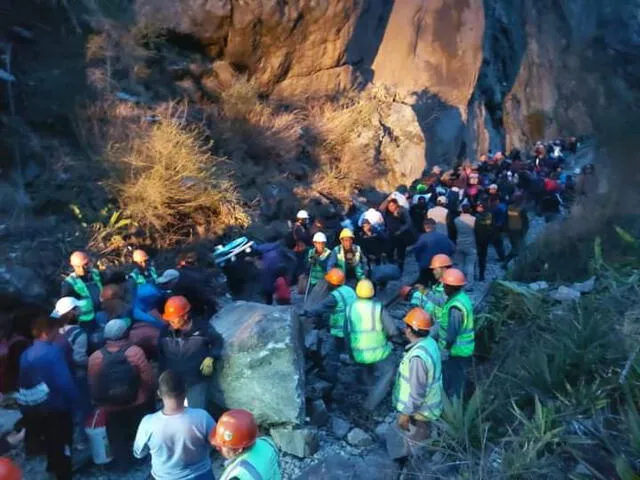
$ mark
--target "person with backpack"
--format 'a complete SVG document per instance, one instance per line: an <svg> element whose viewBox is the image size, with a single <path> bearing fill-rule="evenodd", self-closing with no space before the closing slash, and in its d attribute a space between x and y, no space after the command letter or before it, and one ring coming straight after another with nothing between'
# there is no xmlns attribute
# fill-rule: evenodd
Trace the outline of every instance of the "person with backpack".
<svg viewBox="0 0 640 480"><path fill-rule="evenodd" d="M518 256L520 252L521 246L527 233L529 226L528 215L523 205L524 201L524 196L520 193L515 193L513 199L513 203L507 207L507 234L511 247L511 249L505 259L507 263L512 259Z"/></svg>
<svg viewBox="0 0 640 480"><path fill-rule="evenodd" d="M151 457L151 475L154 480L213 480L208 437L209 433L216 425L214 419L204 410L185 406L186 388L183 378L172 370L167 370L160 375L158 383L158 395L162 400L163 410L145 416L139 424L133 448L134 456L141 459L150 453Z"/></svg>
<svg viewBox="0 0 640 480"><path fill-rule="evenodd" d="M88 376L91 395L93 403L108 413L107 433L115 460L126 466L131 458L130 445L135 434L135 430L141 418L148 412L153 396L155 381L153 370L142 349L130 343L128 337L127 321L120 319L113 319L108 322L104 330L106 345L89 356L88 369Z"/></svg>
<svg viewBox="0 0 640 480"><path fill-rule="evenodd" d="M183 378L186 384L186 396L189 407L206 409L209 378L213 373L214 361L221 347L221 340L218 334L209 324L206 318L192 316L190 304L186 298L181 296L173 296L168 299L164 308L163 318L169 324L169 328L159 340L159 360L160 372L169 369L173 370Z"/></svg>
<svg viewBox="0 0 640 480"><path fill-rule="evenodd" d="M32 333L35 342L20 356L18 401L26 430L26 452L33 451L31 447L41 441L45 449L47 458L47 471L55 475L57 480L67 480L72 478L72 467L71 454L73 435L72 413L78 406L78 391L68 366L60 349L48 340L57 325L47 316L40 316L33 322Z"/></svg>

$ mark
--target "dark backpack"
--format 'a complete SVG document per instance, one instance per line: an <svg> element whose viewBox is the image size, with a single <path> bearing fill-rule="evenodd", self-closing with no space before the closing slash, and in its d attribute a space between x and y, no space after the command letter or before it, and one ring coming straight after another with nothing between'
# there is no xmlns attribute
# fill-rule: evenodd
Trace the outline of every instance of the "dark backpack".
<svg viewBox="0 0 640 480"><path fill-rule="evenodd" d="M522 213L520 208L513 206L508 206L508 229L511 231L521 231L524 227L522 219Z"/></svg>
<svg viewBox="0 0 640 480"><path fill-rule="evenodd" d="M94 393L94 400L99 405L126 406L135 402L138 392L140 384L140 379L137 370L128 361L125 355L126 350L132 345L126 344L115 352L109 352L106 347L102 348L103 360L101 369L96 382Z"/></svg>

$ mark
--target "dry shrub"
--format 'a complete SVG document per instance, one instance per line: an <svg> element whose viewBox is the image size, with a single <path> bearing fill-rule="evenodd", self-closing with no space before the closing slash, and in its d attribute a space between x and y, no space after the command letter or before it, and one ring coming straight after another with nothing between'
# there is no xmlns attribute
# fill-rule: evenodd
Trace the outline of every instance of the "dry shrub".
<svg viewBox="0 0 640 480"><path fill-rule="evenodd" d="M221 91L219 108L212 108L213 118L210 126L214 140L236 161L250 160L267 168L271 166L294 168L303 149L305 117L301 110L284 111L274 104L260 98L257 85L243 76L234 81L229 88Z"/></svg>
<svg viewBox="0 0 640 480"><path fill-rule="evenodd" d="M378 140L374 123L377 114L375 102L364 98L358 98L354 100L350 99L340 104L326 103L311 107L310 122L314 137L312 150L319 163L319 167L312 180L312 184L316 190L342 200L349 197L355 189L370 186L376 179L380 173L373 156Z"/></svg>
<svg viewBox="0 0 640 480"><path fill-rule="evenodd" d="M187 124L173 109L168 107L159 111L153 122L143 119L135 125L131 125L124 137L112 138L105 156L105 162L112 175L112 180L108 184L115 193L126 216L164 244L171 244L186 238L222 233L227 227L246 227L249 223L249 218L239 201L236 189L225 172L226 159L211 154L211 144L199 127ZM117 129L111 132L123 132Z"/></svg>

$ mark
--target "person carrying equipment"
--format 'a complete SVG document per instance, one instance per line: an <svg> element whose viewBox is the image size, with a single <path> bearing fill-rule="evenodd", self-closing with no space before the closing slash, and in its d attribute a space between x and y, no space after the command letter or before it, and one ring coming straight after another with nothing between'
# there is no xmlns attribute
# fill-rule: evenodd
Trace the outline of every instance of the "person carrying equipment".
<svg viewBox="0 0 640 480"><path fill-rule="evenodd" d="M341 232L339 236L340 245L335 247L328 262L328 268L338 268L345 273L346 281L360 280L365 278L366 266L365 264L366 260L359 246L354 244L354 232L345 227Z"/></svg>
<svg viewBox="0 0 640 480"><path fill-rule="evenodd" d="M210 433L209 438L210 443L214 446L227 461L220 480L281 480L282 476L280 471L278 450L272 440L266 437L258 437L258 428L254 416L246 410L238 409L233 409L226 412L220 417L216 426Z"/></svg>

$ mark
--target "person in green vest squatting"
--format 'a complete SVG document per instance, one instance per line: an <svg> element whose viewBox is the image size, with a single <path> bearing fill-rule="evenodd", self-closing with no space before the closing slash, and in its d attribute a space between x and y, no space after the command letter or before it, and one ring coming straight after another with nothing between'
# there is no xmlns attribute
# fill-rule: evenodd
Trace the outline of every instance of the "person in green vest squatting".
<svg viewBox="0 0 640 480"><path fill-rule="evenodd" d="M249 411L240 409L233 409L224 413L219 419L215 427L209 435L209 441L220 453L226 459L225 468L219 480L281 480L282 476L280 470L278 450L272 440L266 437L258 437L258 427L254 417Z"/></svg>
<svg viewBox="0 0 640 480"><path fill-rule="evenodd" d="M328 269L328 263L331 252L330 250L326 248L327 239L325 234L321 232L317 232L313 237L313 243L314 247L309 249L307 256L308 269L309 273L309 285L311 289L324 277Z"/></svg>
<svg viewBox="0 0 640 480"><path fill-rule="evenodd" d="M353 282L366 278L366 259L359 246L354 243L355 237L353 232L349 228L344 228L341 232L339 236L340 245L336 246L333 250L328 263L328 268L340 268L345 274L346 278L346 282Z"/></svg>
<svg viewBox="0 0 640 480"><path fill-rule="evenodd" d="M435 254L430 263L430 267L437 282L431 289L426 289L423 285L407 286L402 287L400 291L400 297L409 302L411 306L421 308L427 312L432 318L437 319L440 317L443 307L447 299L441 279L445 271L453 266L453 262L449 256L445 254ZM437 338L437 323L430 331L430 337Z"/></svg>
<svg viewBox="0 0 640 480"><path fill-rule="evenodd" d="M350 355L354 362L363 366L364 382L367 386L373 385L364 404L365 408L371 411L382 401L392 384L395 365L391 353L393 348L390 339L397 336L399 332L393 320L380 302L374 299L375 290L372 282L366 278L358 282L356 289L357 299L347 308L345 326L345 340L349 348Z"/></svg>
<svg viewBox="0 0 640 480"><path fill-rule="evenodd" d="M148 283L155 283L158 276L157 272L154 266L152 266L148 255L143 249L136 249L133 253L133 258L134 268L129 274L129 278L138 286Z"/></svg>
<svg viewBox="0 0 640 480"><path fill-rule="evenodd" d="M443 360L443 378L444 390L449 398L456 396L460 398L463 392L465 380L465 370L470 366L475 346L475 339L473 306L471 300L463 290L466 280L464 274L456 268L450 268L444 272L441 280L443 284L447 300L442 310L439 320L440 333L438 342L442 352Z"/></svg>
<svg viewBox="0 0 640 480"><path fill-rule="evenodd" d="M442 366L439 346L430 334L433 327L432 316L422 309L415 306L405 317L404 321L406 325L404 331L409 343L405 348L405 352L398 368L392 395L392 402L394 409L399 413L397 428L405 438L403 456L409 455L411 449L421 444L429 436L429 423L439 419L443 409L442 394ZM388 446L388 450L391 455L393 449ZM396 432L390 432L391 436Z"/></svg>
<svg viewBox="0 0 640 480"><path fill-rule="evenodd" d="M61 297L72 297L79 300L78 309L79 307L78 324L87 333L91 344L94 333L98 330L95 318L95 314L100 308L100 299L102 291L102 279L99 271L92 266L91 260L85 251L74 251L70 257L70 264L74 272L66 277L61 286ZM90 345L90 351L96 346Z"/></svg>
<svg viewBox="0 0 640 480"><path fill-rule="evenodd" d="M329 348L324 367L328 382L336 383L340 354L345 351L344 336L344 327L347 308L356 300L356 293L351 287L345 284L345 275L343 271L337 268L331 268L325 276L330 293L322 302L315 307L303 311L301 315L313 318L318 318L323 320L328 317L329 329L331 336L332 344Z"/></svg>

